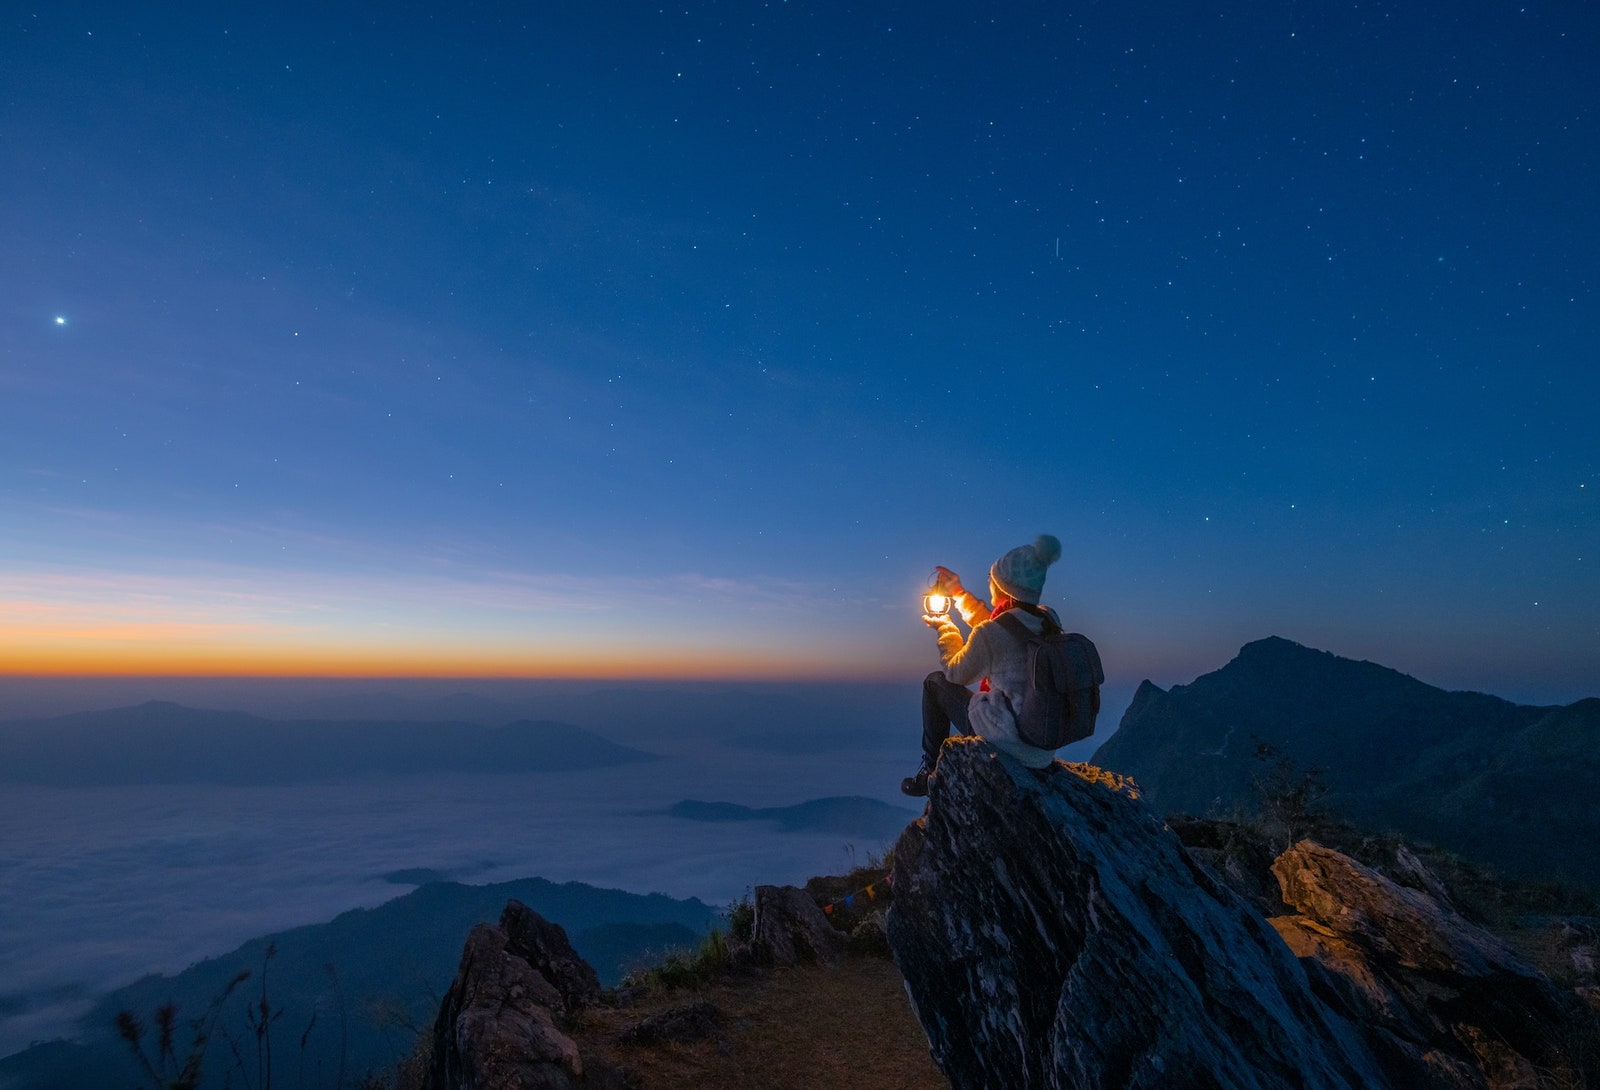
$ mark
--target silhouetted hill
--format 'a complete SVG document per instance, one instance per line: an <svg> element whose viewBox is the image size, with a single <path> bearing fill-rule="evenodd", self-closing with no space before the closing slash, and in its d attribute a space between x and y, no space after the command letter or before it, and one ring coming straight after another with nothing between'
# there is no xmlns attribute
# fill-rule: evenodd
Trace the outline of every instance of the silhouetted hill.
<svg viewBox="0 0 1600 1090"><path fill-rule="evenodd" d="M82 1020L79 1041L44 1043L0 1061L0 1085L25 1090L138 1085L140 1076L124 1043L115 1037L116 1012L127 1009L146 1020L165 1002L177 1002L181 1024L201 1015L241 969L254 974L227 1002L223 1027L254 1053L254 1038L243 1021L246 1002L260 999L263 964L269 1003L286 1011L274 1031L279 1069L295 1070L302 1063L299 1040L314 1012L317 1021L306 1038L305 1070L325 1073L310 1085L332 1085L342 1033L348 1040L346 1085L354 1085L363 1071L389 1067L412 1047L418 1029L430 1021L457 968L463 938L476 923L496 920L508 899L518 899L567 928L573 944L607 984L615 984L626 972L674 947L696 945L720 916L697 899L681 900L534 878L480 886L434 882L376 908L347 911L328 923L295 928L272 938L256 939L223 956L203 961L172 977L150 976L108 995ZM210 1053L212 1063L226 1065L228 1049L219 1043ZM224 1085L220 1066L204 1085ZM276 955L264 962L269 943L275 943Z"/></svg>
<svg viewBox="0 0 1600 1090"><path fill-rule="evenodd" d="M1319 768L1329 789L1327 805L1364 827L1385 828L1425 839L1524 876L1600 882L1600 856L1586 848L1600 837L1600 816L1591 799L1600 766L1600 698L1561 707L1522 706L1482 693L1447 692L1375 663L1349 660L1275 637L1250 643L1224 668L1167 691L1144 681L1115 734L1093 756L1094 763L1133 776L1152 802L1169 812L1222 813L1254 803L1255 787L1281 758L1298 769Z"/></svg>
<svg viewBox="0 0 1600 1090"><path fill-rule="evenodd" d="M263 784L365 775L453 772L517 773L595 768L654 758L652 754L617 744L581 728L556 722L524 720L493 728L459 722L331 720L270 720L239 712L204 710L153 700L139 706L44 719L0 722L0 782L25 782L69 786L181 783Z"/></svg>
<svg viewBox="0 0 1600 1090"><path fill-rule="evenodd" d="M755 808L731 803L682 800L665 811L675 817L704 822L755 821L774 821L785 831L827 832L848 835L879 837L888 840L895 837L918 812L865 797L848 796L816 799L785 807Z"/></svg>

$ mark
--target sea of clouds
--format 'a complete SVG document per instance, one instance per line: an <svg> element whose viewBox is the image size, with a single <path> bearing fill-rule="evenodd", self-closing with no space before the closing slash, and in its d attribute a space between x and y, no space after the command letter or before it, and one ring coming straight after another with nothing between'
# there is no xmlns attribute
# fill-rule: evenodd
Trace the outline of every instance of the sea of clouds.
<svg viewBox="0 0 1600 1090"><path fill-rule="evenodd" d="M508 776L452 774L268 787L182 786L68 789L9 784L0 796L0 903L6 907L0 926L0 1056L66 1034L95 997L150 972L172 973L251 938L302 924L323 922L350 908L374 906L408 891L382 876L406 868L429 868L474 884L533 876L727 904L756 883L799 883L812 874L838 872L886 845L833 834L783 833L766 822L709 824L653 814L686 797L762 806L785 805L827 795L859 794L904 804L894 785L908 770L907 750L782 757L736 750L579 772Z"/></svg>
<svg viewBox="0 0 1600 1090"><path fill-rule="evenodd" d="M75 1023L100 995L151 972L169 974L256 937L329 919L350 908L375 906L411 890L383 876L420 867L472 884L536 877L729 904L755 884L799 884L812 875L842 872L888 846L879 838L780 830L771 822L704 823L661 813L686 797L773 808L829 796L862 796L905 807L909 820L921 807L897 791L919 756L916 684L876 690L846 687L788 693L695 690L540 696L540 704L561 718L662 756L656 760L585 771L512 775L444 774L251 787L204 785L74 788L6 784L0 800L0 1056L74 1032ZM1114 728L1121 700L1095 739L1062 755L1083 760ZM514 709L484 709L485 722L505 722Z"/></svg>

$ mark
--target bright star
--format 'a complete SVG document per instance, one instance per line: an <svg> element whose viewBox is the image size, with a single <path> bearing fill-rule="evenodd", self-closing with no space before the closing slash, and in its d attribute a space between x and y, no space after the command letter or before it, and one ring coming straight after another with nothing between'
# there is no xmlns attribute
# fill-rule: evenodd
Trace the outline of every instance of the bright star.
<svg viewBox="0 0 1600 1090"><path fill-rule="evenodd" d="M66 324L66 319L62 316L55 316L54 323L59 326L62 326Z"/></svg>

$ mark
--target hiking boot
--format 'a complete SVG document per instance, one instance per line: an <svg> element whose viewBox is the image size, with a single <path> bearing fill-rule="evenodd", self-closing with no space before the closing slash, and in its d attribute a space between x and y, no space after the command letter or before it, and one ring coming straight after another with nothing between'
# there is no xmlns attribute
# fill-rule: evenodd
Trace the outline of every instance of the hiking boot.
<svg viewBox="0 0 1600 1090"><path fill-rule="evenodd" d="M900 787L904 794L914 797L925 797L928 793L928 785L933 773L926 763L923 763L912 777L904 778Z"/></svg>

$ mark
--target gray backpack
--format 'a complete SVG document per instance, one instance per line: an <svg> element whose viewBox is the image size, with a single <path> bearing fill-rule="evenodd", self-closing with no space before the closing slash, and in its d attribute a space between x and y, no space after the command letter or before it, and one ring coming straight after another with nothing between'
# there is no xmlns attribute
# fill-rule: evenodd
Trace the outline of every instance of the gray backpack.
<svg viewBox="0 0 1600 1090"><path fill-rule="evenodd" d="M1036 633L1009 611L996 619L1028 650L1027 686L1013 704L1019 738L1028 745L1052 750L1092 735L1100 705L1100 686L1105 678L1095 644L1082 634L1064 632L1047 617L1044 632Z"/></svg>

